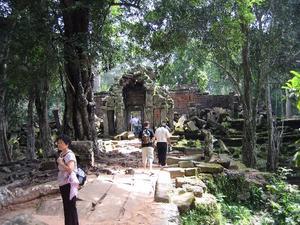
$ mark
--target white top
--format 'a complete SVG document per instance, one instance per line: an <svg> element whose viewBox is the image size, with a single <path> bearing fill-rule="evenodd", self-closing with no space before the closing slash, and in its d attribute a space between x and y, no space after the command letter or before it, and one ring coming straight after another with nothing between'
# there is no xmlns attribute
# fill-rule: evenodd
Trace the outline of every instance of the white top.
<svg viewBox="0 0 300 225"><path fill-rule="evenodd" d="M138 126L139 124L139 119L136 117L132 117L134 118L131 118L130 122L132 125L133 126Z"/></svg>
<svg viewBox="0 0 300 225"><path fill-rule="evenodd" d="M169 131L169 130L164 127L160 127L156 129L155 133L154 137L155 136L157 142L168 142L168 138L172 137L171 136L170 132Z"/></svg>
<svg viewBox="0 0 300 225"><path fill-rule="evenodd" d="M61 186L69 183L68 180L70 174L61 167L63 166L58 165L59 172L58 173L58 185ZM70 161L74 161L74 171L76 174L77 170L77 163L75 155L71 150L68 150L64 157L63 158L64 163L66 164Z"/></svg>

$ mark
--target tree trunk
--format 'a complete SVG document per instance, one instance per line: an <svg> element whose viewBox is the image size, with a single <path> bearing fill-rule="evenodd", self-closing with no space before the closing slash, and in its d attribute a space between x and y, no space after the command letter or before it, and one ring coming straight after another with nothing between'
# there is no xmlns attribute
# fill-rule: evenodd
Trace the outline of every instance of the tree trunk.
<svg viewBox="0 0 300 225"><path fill-rule="evenodd" d="M9 149L9 147L7 137L7 122L5 110L6 87L7 73L7 61L9 53L10 38L11 30L13 29L14 23L14 22L6 18L0 18L0 26L2 30L1 29L0 36L0 161L4 162L11 161L12 159Z"/></svg>
<svg viewBox="0 0 300 225"><path fill-rule="evenodd" d="M54 117L56 125L58 135L59 134L63 133L62 132L61 129L61 125L59 115L59 111L58 109L54 109L53 111L52 109L52 113Z"/></svg>
<svg viewBox="0 0 300 225"><path fill-rule="evenodd" d="M267 114L268 128L268 149L267 166L267 170L270 171L274 171L277 169L278 165L278 157L281 140L279 133L276 126L276 122L272 112L271 96L269 80L269 75L265 75L267 76L266 97Z"/></svg>
<svg viewBox="0 0 300 225"><path fill-rule="evenodd" d="M34 91L30 91L29 96L28 106L27 113L27 154L29 159L34 159L36 158L35 147L35 141L34 122L34 99L35 101Z"/></svg>
<svg viewBox="0 0 300 225"><path fill-rule="evenodd" d="M205 130L203 129L202 131L205 137L204 138L204 151L205 161L209 161L210 160L213 153L213 137L210 131L209 130Z"/></svg>
<svg viewBox="0 0 300 225"><path fill-rule="evenodd" d="M3 80L0 76L0 162L5 162L10 161L12 160L7 139L7 122L5 112L5 89L3 86Z"/></svg>
<svg viewBox="0 0 300 225"><path fill-rule="evenodd" d="M51 135L51 131L49 126L48 111L48 100L49 82L47 76L45 76L40 79L37 83L36 88L36 98L35 102L38 118L39 127L40 131L40 138L41 144L43 151L43 156L46 157L52 156L54 154L54 150Z"/></svg>
<svg viewBox="0 0 300 225"><path fill-rule="evenodd" d="M254 115L257 115L252 111L257 109L252 109L252 90L251 88L252 84L252 80L250 67L249 60L249 43L247 35L248 33L248 29L245 25L241 24L242 31L245 35L245 39L244 44L242 50L242 66L244 78L244 85L243 108L244 124L243 133L242 160L245 165L249 167L254 167L256 164L255 150L256 148L256 119Z"/></svg>
<svg viewBox="0 0 300 225"><path fill-rule="evenodd" d="M287 89L285 92L286 98L286 102L285 106L286 110L286 118L291 118L292 116L292 106L291 101L289 96L289 92Z"/></svg>
<svg viewBox="0 0 300 225"><path fill-rule="evenodd" d="M85 3L78 1L73 1L61 0L61 5L63 12L64 28L65 34L64 53L66 77L66 88L64 120L64 133L65 133L78 140L92 140L94 144L94 150L98 152L97 138L94 120L95 112L95 106L93 90L93 77L91 71L91 64L90 59L87 53L89 49L88 44L88 32L90 16L90 9Z"/></svg>

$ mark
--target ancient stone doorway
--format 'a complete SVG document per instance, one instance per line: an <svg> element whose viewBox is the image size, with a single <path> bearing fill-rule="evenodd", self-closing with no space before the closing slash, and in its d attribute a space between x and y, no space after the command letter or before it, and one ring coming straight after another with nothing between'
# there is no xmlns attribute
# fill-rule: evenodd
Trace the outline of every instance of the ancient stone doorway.
<svg viewBox="0 0 300 225"><path fill-rule="evenodd" d="M144 68L140 66L137 66L124 74L121 78L112 85L110 89L110 94L103 99L103 104L101 108L103 111L103 119L104 135L113 135L117 133L120 133L131 130L130 120L135 113L140 120L141 125L145 120L149 121L152 128L157 125L163 120L173 121L173 109L174 103L168 93L168 91L161 87L155 85L154 76L150 69ZM107 112L113 110L113 114ZM160 114L154 116L155 114Z"/></svg>
<svg viewBox="0 0 300 225"><path fill-rule="evenodd" d="M142 129L142 124L144 120L144 118L143 109L140 107L135 107L133 108L132 108L128 110L127 121L127 130L130 131L134 131L134 129L131 123L131 119L135 117L136 118L138 119L139 123L139 129Z"/></svg>
<svg viewBox="0 0 300 225"><path fill-rule="evenodd" d="M115 115L114 110L109 110L107 111L108 127L109 135L114 135L115 133Z"/></svg>

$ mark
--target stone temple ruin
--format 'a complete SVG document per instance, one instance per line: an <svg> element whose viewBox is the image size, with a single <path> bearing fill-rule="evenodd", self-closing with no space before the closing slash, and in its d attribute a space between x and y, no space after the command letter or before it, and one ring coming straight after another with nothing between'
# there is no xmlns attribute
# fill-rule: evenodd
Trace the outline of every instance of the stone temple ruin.
<svg viewBox="0 0 300 225"><path fill-rule="evenodd" d="M155 85L153 79L155 75L151 69L141 67L140 65L123 74L111 87L107 96L102 99L101 106L101 110L103 118L104 135L113 135L130 129L130 120L133 115L138 117L141 122L148 121L150 122L152 127L156 127L163 121L173 121L174 113L174 103L172 99L164 88Z"/></svg>

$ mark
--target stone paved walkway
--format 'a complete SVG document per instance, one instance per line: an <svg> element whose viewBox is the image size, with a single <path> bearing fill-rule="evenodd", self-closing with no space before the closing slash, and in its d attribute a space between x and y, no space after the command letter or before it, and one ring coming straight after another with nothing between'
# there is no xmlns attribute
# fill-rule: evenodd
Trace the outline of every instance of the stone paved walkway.
<svg viewBox="0 0 300 225"><path fill-rule="evenodd" d="M149 174L137 169L133 175L126 174L106 175L102 175L89 181L79 192L77 207L81 225L135 225L139 224L150 225L175 225L179 224L178 219L178 211L176 206L168 203L158 203L154 201L154 196L157 179L161 171L155 170L153 175ZM14 224L22 224L14 222L18 218L30 214L28 221L31 219L34 222L22 223L23 224L34 224L63 225L63 211L60 196L56 196L43 201L35 208L27 209L18 213L20 214L13 213L5 217L0 223L7 225Z"/></svg>

